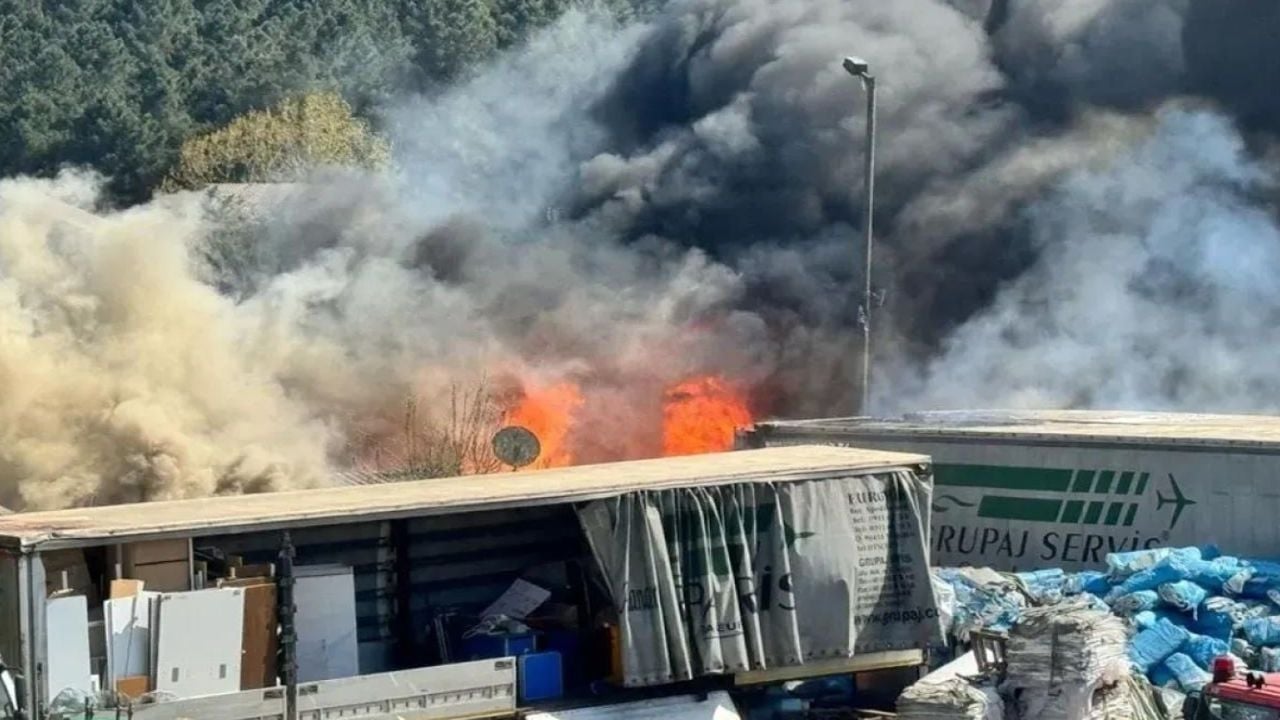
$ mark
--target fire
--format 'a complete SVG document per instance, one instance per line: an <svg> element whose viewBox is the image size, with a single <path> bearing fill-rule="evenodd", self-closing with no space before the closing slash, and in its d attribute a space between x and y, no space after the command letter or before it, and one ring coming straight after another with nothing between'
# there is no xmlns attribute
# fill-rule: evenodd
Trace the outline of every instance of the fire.
<svg viewBox="0 0 1280 720"><path fill-rule="evenodd" d="M663 407L663 456L686 455L731 450L733 445L735 430L751 422L752 416L744 399L724 379L714 376L705 376L684 381L669 389L665 395Z"/></svg>
<svg viewBox="0 0 1280 720"><path fill-rule="evenodd" d="M573 464L573 454L568 442L573 423L574 413L583 403L581 392L577 385L567 382L543 387L525 387L520 401L504 416L504 424L522 426L534 433L540 442L541 452L533 467L559 467Z"/></svg>
<svg viewBox="0 0 1280 720"><path fill-rule="evenodd" d="M525 385L503 418L503 424L522 426L534 433L540 441L541 453L532 468L561 467L581 463L696 454L731 450L736 429L751 423L753 417L741 392L723 377L708 375L683 380L662 390L661 386L653 388L655 402L645 411L634 412L623 436L609 435L599 421L590 420L591 409L584 406L584 393L590 394L592 390L567 381L549 385ZM601 437L589 436L593 432L607 433Z"/></svg>

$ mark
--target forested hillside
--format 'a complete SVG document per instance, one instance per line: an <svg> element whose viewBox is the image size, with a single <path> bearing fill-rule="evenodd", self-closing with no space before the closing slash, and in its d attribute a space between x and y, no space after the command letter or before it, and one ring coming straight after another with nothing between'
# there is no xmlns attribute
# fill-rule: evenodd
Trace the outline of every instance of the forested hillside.
<svg viewBox="0 0 1280 720"><path fill-rule="evenodd" d="M174 170L183 141L225 126L242 115L317 91L336 91L366 117L379 100L402 92L429 91L556 17L571 0L0 0L0 176L23 174L47 175L68 164L92 166L110 177L115 199L126 202L145 198ZM631 2L619 1L619 11L633 10Z"/></svg>

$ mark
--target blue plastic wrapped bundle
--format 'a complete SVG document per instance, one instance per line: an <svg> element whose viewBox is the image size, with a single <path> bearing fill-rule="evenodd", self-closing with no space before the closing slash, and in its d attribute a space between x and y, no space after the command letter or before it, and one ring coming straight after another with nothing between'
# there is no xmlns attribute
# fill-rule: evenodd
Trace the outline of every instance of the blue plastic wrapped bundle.
<svg viewBox="0 0 1280 720"><path fill-rule="evenodd" d="M1162 662L1152 668L1148 674L1148 678L1154 687L1177 687L1178 683L1176 677L1168 667Z"/></svg>
<svg viewBox="0 0 1280 720"><path fill-rule="evenodd" d="M1209 670L1214 658L1227 654L1230 649L1228 642L1216 638L1190 633L1187 639L1180 648L1179 652L1191 657L1202 669Z"/></svg>
<svg viewBox="0 0 1280 720"><path fill-rule="evenodd" d="M1249 619L1269 617L1276 612L1275 607L1271 602L1263 600L1256 600L1245 598L1238 602L1241 608L1242 622Z"/></svg>
<svg viewBox="0 0 1280 720"><path fill-rule="evenodd" d="M1201 556L1203 560L1215 560L1222 556L1221 550L1214 544L1210 543L1205 545L1200 546Z"/></svg>
<svg viewBox="0 0 1280 720"><path fill-rule="evenodd" d="M1201 560L1202 556L1200 549L1195 547L1185 548L1157 548L1129 552L1111 553L1106 556L1106 561L1110 575L1116 579L1122 579L1153 568L1170 559L1176 559L1184 561Z"/></svg>
<svg viewBox="0 0 1280 720"><path fill-rule="evenodd" d="M1066 579L1065 572L1061 569L1054 568L1028 572L1016 573L1015 576L1026 594L1035 602L1046 604L1061 601L1063 597L1063 586Z"/></svg>
<svg viewBox="0 0 1280 720"><path fill-rule="evenodd" d="M1261 647L1267 647L1280 646L1280 616L1271 616L1260 618L1251 618L1244 621L1243 626L1244 634L1250 644Z"/></svg>
<svg viewBox="0 0 1280 720"><path fill-rule="evenodd" d="M1186 627L1186 618L1180 614L1163 609L1157 609L1143 611L1136 614L1131 618L1134 624L1139 630L1143 630L1153 626L1163 619L1171 623L1180 627Z"/></svg>
<svg viewBox="0 0 1280 720"><path fill-rule="evenodd" d="M935 571L935 577L954 591L955 597L952 631L963 640L971 629L986 629L996 631L1007 631L1021 615L1023 600L1021 595L1007 578L990 570L945 568Z"/></svg>
<svg viewBox="0 0 1280 720"><path fill-rule="evenodd" d="M1083 571L1066 576L1063 585L1063 592L1067 595L1078 595L1084 593L1090 593L1101 597L1106 595L1110 590L1111 586L1106 573L1094 571Z"/></svg>
<svg viewBox="0 0 1280 720"><path fill-rule="evenodd" d="M1203 688L1211 678L1210 674L1201 668L1187 655L1180 653L1174 653L1164 660L1164 664L1167 668L1176 678L1181 689L1185 692L1195 692Z"/></svg>
<svg viewBox="0 0 1280 720"><path fill-rule="evenodd" d="M1227 640L1231 638L1235 628L1243 622L1243 609L1231 599L1219 596L1208 598L1199 609L1197 617L1190 627L1196 632L1211 637Z"/></svg>
<svg viewBox="0 0 1280 720"><path fill-rule="evenodd" d="M1259 653L1258 649L1248 643L1247 639L1241 638L1233 638L1230 642L1231 654L1242 659L1244 667L1255 667L1260 661Z"/></svg>
<svg viewBox="0 0 1280 720"><path fill-rule="evenodd" d="M1106 602L1096 595L1089 593L1084 593L1078 596L1078 599L1086 603L1087 607L1104 612L1111 612L1111 609Z"/></svg>
<svg viewBox="0 0 1280 720"><path fill-rule="evenodd" d="M1259 654L1259 661L1260 669L1265 672L1280 672L1280 648L1263 648Z"/></svg>
<svg viewBox="0 0 1280 720"><path fill-rule="evenodd" d="M1259 600L1265 600L1269 590L1280 589L1280 563L1272 561L1247 559L1242 563L1252 570L1253 574L1244 585L1240 594L1244 597Z"/></svg>
<svg viewBox="0 0 1280 720"><path fill-rule="evenodd" d="M1123 595L1144 590L1154 590L1161 585L1186 579L1189 575L1188 561L1176 555L1171 555L1152 567L1133 574L1121 583L1113 587L1107 599L1110 600Z"/></svg>
<svg viewBox="0 0 1280 720"><path fill-rule="evenodd" d="M1183 612L1191 613L1194 617L1198 608L1209 596L1206 590L1190 580L1182 580L1176 582L1163 584L1158 589L1159 598L1169 605Z"/></svg>
<svg viewBox="0 0 1280 720"><path fill-rule="evenodd" d="M1115 612L1121 614L1132 614L1155 609L1160 603L1160 596L1155 590L1143 590L1118 597L1111 600L1110 605Z"/></svg>
<svg viewBox="0 0 1280 720"><path fill-rule="evenodd" d="M1128 652L1130 660L1134 666L1144 673L1176 652L1189 637L1186 630L1162 618L1152 626L1139 632L1130 640Z"/></svg>
<svg viewBox="0 0 1280 720"><path fill-rule="evenodd" d="M1256 569L1243 563L1237 558L1226 556L1211 560L1200 560L1187 563L1188 579L1214 592L1222 592L1237 596L1243 592L1248 580L1256 574Z"/></svg>

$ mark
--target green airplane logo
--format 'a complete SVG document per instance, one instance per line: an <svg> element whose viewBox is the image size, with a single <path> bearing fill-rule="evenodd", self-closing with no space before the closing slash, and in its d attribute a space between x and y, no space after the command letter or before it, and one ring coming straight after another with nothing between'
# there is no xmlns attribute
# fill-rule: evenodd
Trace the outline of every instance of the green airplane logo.
<svg viewBox="0 0 1280 720"><path fill-rule="evenodd" d="M1157 492L1157 511L1169 504L1173 505L1174 509L1169 528L1170 530L1175 526L1183 511L1187 507L1191 505L1195 505L1196 501L1189 499L1184 496L1171 472L1168 476L1170 485L1173 495L1168 497L1162 493Z"/></svg>
<svg viewBox="0 0 1280 720"><path fill-rule="evenodd" d="M948 464L935 465L935 483L937 490L932 508L936 514L959 509L976 514L978 518L1096 526L1131 527L1138 521L1140 508L1154 500L1156 513L1171 508L1169 531L1176 526L1186 508L1198 503L1186 496L1172 474L1168 475L1168 493L1157 487L1158 479L1145 472L1138 471ZM980 496L968 494L980 490Z"/></svg>

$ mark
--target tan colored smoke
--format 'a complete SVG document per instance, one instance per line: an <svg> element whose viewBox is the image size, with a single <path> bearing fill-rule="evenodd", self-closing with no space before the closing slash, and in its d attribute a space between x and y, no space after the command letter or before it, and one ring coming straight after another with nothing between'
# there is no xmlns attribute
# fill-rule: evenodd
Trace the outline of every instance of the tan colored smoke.
<svg viewBox="0 0 1280 720"><path fill-rule="evenodd" d="M96 181L77 174L50 180L0 180L0 499L0 503L21 510L303 487L323 482L331 430L287 394L273 365L281 355L262 337L262 328L246 320L235 304L195 277L190 250L203 231L197 198L175 198L124 212L95 214L86 210L95 201Z"/></svg>

